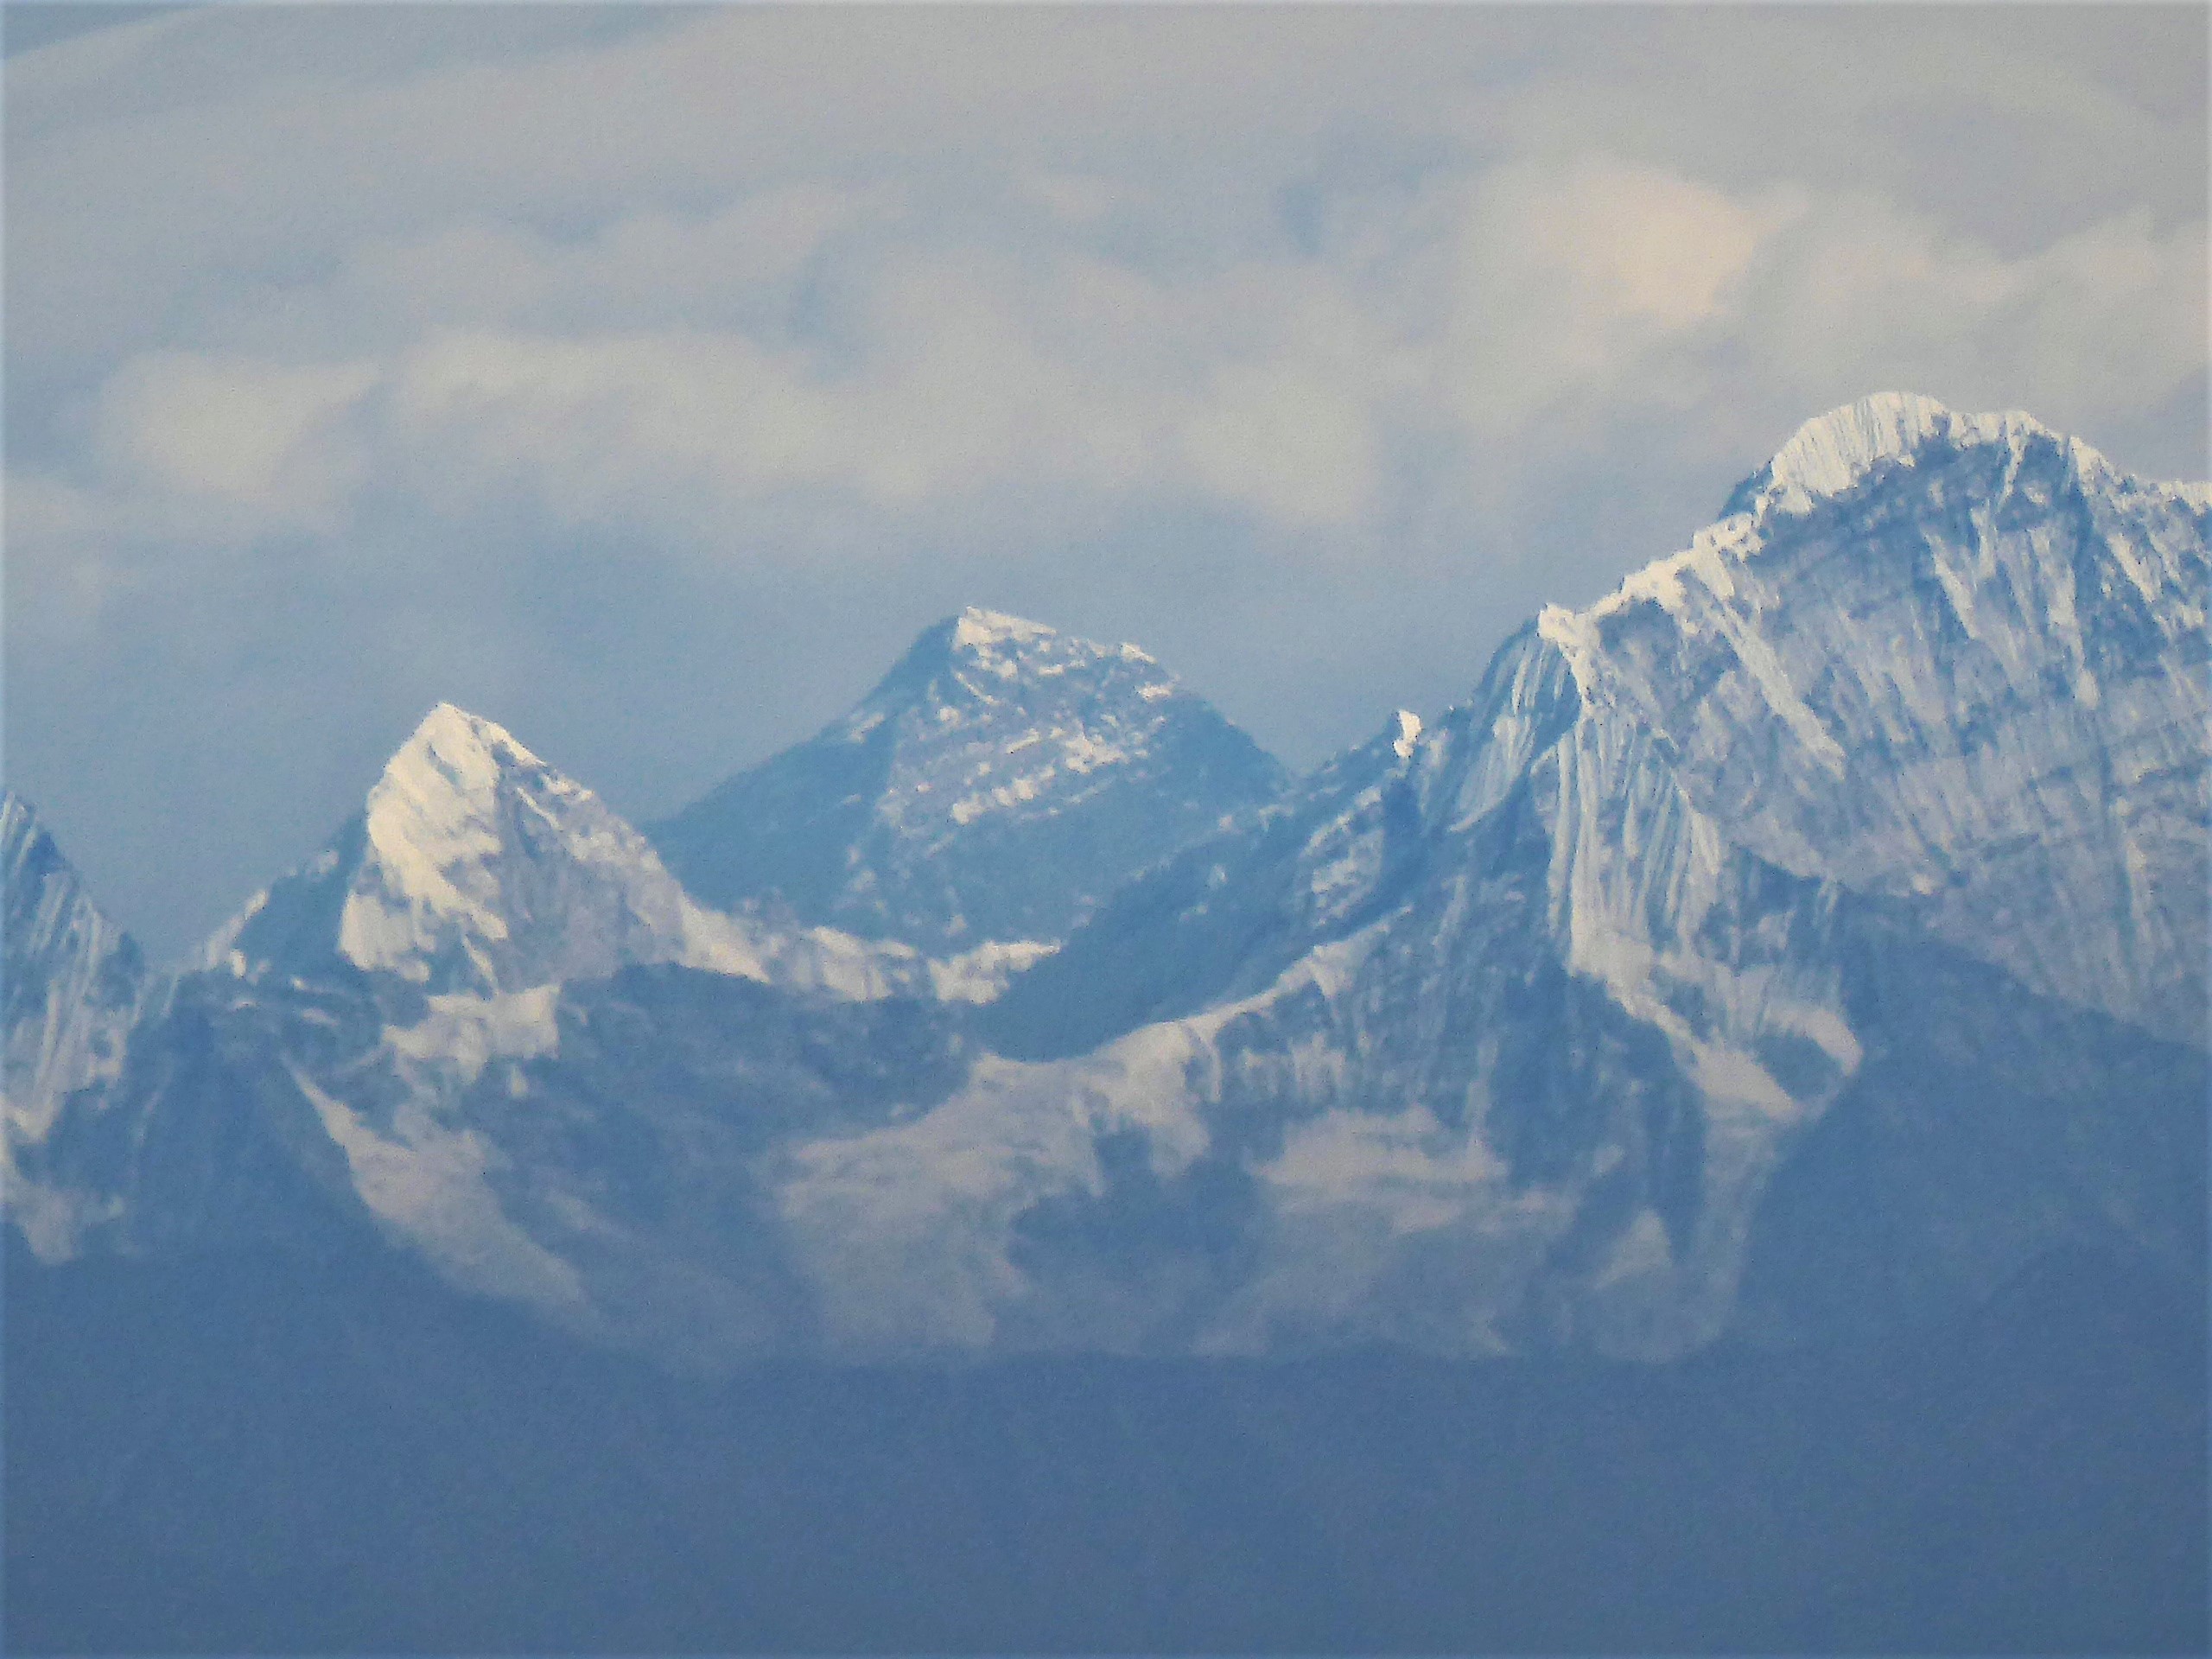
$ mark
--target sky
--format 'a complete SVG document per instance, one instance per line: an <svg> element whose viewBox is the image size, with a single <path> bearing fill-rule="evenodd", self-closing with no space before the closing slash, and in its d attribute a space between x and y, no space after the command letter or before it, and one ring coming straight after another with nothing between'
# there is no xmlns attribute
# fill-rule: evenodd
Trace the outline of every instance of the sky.
<svg viewBox="0 0 2212 1659"><path fill-rule="evenodd" d="M1498 642L1547 601L1580 605L1688 538L1804 419L1876 390L1922 391L1963 410L2023 408L2152 477L2207 474L2207 13L2200 7L784 7L404 4L102 9L9 4L4 93L5 766L111 911L163 959L184 951L354 810L387 754L438 699L484 714L641 822L808 734L861 696L923 626L971 602L1146 647L1294 767L1465 695Z"/></svg>

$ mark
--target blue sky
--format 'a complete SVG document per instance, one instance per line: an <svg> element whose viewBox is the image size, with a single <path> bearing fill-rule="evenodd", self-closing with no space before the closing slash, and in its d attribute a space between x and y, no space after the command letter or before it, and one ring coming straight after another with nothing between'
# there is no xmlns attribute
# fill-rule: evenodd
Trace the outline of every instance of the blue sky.
<svg viewBox="0 0 2212 1659"><path fill-rule="evenodd" d="M353 809L388 750L441 697L491 715L636 818L664 812L847 707L927 622L972 601L1146 646L1294 766L1467 690L1497 641L1544 601L1586 601L1686 538L1803 418L1876 389L1923 390L1961 408L2024 407L2156 476L2202 475L2206 446L2206 16L2201 9L792 8L375 5L128 12L89 32L16 5L6 73L6 764L113 911L162 955L185 948Z"/></svg>

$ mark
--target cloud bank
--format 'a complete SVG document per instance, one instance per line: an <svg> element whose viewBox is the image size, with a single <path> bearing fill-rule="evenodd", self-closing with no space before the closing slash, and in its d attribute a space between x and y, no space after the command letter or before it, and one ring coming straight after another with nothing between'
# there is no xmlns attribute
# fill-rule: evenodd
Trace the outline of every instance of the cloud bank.
<svg viewBox="0 0 2212 1659"><path fill-rule="evenodd" d="M7 61L8 762L126 918L172 950L327 830L420 709L441 696L485 709L634 813L664 810L849 702L918 626L971 601L1147 645L1295 764L1314 760L1399 704L1431 709L1465 690L1497 637L1543 600L1584 601L1694 529L1803 416L1881 387L1914 388L1966 408L2024 407L2153 474L2202 473L2205 440L2204 18L2200 11L694 9L194 10L56 42Z"/></svg>

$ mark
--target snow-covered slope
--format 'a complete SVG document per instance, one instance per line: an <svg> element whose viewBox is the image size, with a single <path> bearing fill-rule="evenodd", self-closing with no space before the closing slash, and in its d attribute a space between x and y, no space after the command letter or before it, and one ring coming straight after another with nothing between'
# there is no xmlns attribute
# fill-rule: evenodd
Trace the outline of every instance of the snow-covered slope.
<svg viewBox="0 0 2212 1659"><path fill-rule="evenodd" d="M873 937L903 939L934 955L968 950L988 941L1056 941L1119 881L1232 812L1268 798L1281 784L1281 769L1245 735L1135 645L1098 645L1018 618L971 608L929 629L856 709L812 739L727 782L650 832L670 867L702 901L726 907L756 906Z"/></svg>
<svg viewBox="0 0 2212 1659"><path fill-rule="evenodd" d="M6 1111L10 1140L41 1138L67 1092L113 1072L119 1059L122 1039L144 985L145 968L138 948L126 933L101 912L29 803L10 791L0 791L0 862L5 862L4 991Z"/></svg>
<svg viewBox="0 0 2212 1659"><path fill-rule="evenodd" d="M912 1123L805 1148L787 1200L854 1341L886 1341L927 1320L986 1341L1160 1343L1240 1351L1383 1339L1465 1353L1562 1343L1649 1357L1683 1351L1723 1330L1759 1192L1797 1133L1838 1098L1863 1057L1846 1007L1838 893L1736 849L1682 793L1649 732L1588 707L1562 654L1531 630L1504 650L1476 698L1410 742L1391 725L1259 817L1195 847L1127 890L991 1014L994 1039L1033 1057ZM1145 1270L1105 1286L1064 1242L1122 1230ZM1095 985L1096 1002L1152 1020L1089 1052L1096 1025L1068 1029L1063 1011ZM914 1287L896 1307L866 1296L874 1248L906 1259ZM974 1192L978 1161L1001 1171L991 1207L945 1204L941 1183ZM1056 1155L1013 1160L1001 1148L1043 1143Z"/></svg>
<svg viewBox="0 0 2212 1659"><path fill-rule="evenodd" d="M1409 744L1389 728L1270 807L1139 878L988 1013L991 1039L1030 1060L913 1123L805 1149L792 1213L821 1217L819 1281L859 1337L890 1341L929 1324L991 1342L1099 1332L1236 1346L1378 1337L1464 1350L1562 1340L1643 1355L1681 1351L1728 1327L1747 1261L1798 1301L1758 1315L1770 1329L1840 1294L1807 1264L1845 1259L1885 1284L1969 1299L2059 1243L2147 1250L2184 1275L2201 1255L2206 732L2202 696L2205 493L2119 478L2088 451L2017 416L1956 417L1924 400L1885 397L1809 423L1735 499L1730 516L1583 614L1553 610L1505 646L1476 696ZM1876 1181L1824 1175L1827 1236L1776 1253L1767 1189L1832 1110L1899 1158L1896 1214ZM1233 1246L1167 1249L1148 1294L1039 1238L1099 1236L1184 1207L1211 1211ZM879 1249L906 1262L905 1301L872 1299ZM1956 1179L1929 1185L1905 1147L1941 1148ZM998 1172L988 1207L973 1203L979 1163ZM1101 1149L1135 1135L1117 1175Z"/></svg>
<svg viewBox="0 0 2212 1659"><path fill-rule="evenodd" d="M2201 486L2148 484L2120 474L2092 449L2018 414L1959 416L1922 397L1872 397L1808 424L1731 503L1737 510L1581 616L1549 610L1542 623L1596 700L1632 709L1668 747L1687 791L1743 845L1788 868L1914 903L1943 937L2043 990L2202 1046L2207 1042L2206 930L2208 497Z"/></svg>
<svg viewBox="0 0 2212 1659"><path fill-rule="evenodd" d="M630 964L665 963L834 1002L907 994L973 1001L994 994L1021 957L931 962L910 949L816 929L776 930L702 908L683 893L640 835L588 791L548 766L496 724L442 703L393 754L357 812L321 853L255 898L206 948L202 966L168 980L138 1007L127 1044L111 1043L94 1082L41 1119L39 1143L20 1147L21 1192L41 1201L17 1216L43 1255L366 1233L372 1228L456 1267L456 1276L505 1294L536 1296L571 1275L503 1216L485 1180L505 1159L454 1104L486 1070L557 1052L564 987L601 980Z"/></svg>
<svg viewBox="0 0 2212 1659"><path fill-rule="evenodd" d="M775 932L703 909L685 893L642 836L587 789L550 767L495 723L440 703L391 758L358 813L318 856L251 900L206 949L207 963L246 976L315 977L334 963L397 977L427 992L491 995L609 974L627 962L676 961L722 973L822 985L849 995L874 995L926 971L916 960L822 931Z"/></svg>
<svg viewBox="0 0 2212 1659"><path fill-rule="evenodd" d="M2183 1284L2203 1279L2206 491L2134 481L2023 416L1957 416L1924 400L1885 397L1812 422L1732 498L1727 516L1583 613L1549 610L1505 643L1471 697L1428 725L1394 713L1370 740L1279 792L1264 759L1142 659L974 613L931 632L849 720L719 792L660 833L747 914L705 910L617 817L489 724L442 708L404 747L337 842L261 900L140 1022L105 1112L67 1112L35 1150L41 1180L86 1195L80 1243L147 1250L222 1233L375 1232L474 1288L528 1302L579 1330L697 1364L801 1346L849 1355L1039 1348L1221 1353L1385 1341L1463 1355L1560 1346L1656 1359L1718 1339L1869 1330L1971 1304L2054 1248L2145 1255ZM776 924L780 912L937 941L1032 938L1086 916L1056 953L984 944L960 961ZM1095 904L1106 870L1141 869Z"/></svg>
<svg viewBox="0 0 2212 1659"><path fill-rule="evenodd" d="M126 932L103 914L28 802L9 791L0 791L0 861L4 861L5 897L0 982L4 996L5 1048L4 1125L0 1125L0 1164L10 1217L35 1247L54 1252L70 1230L73 1202L35 1179L22 1165L47 1140L73 1093L94 1096L119 1072L129 1029L147 990L148 976L140 950Z"/></svg>
<svg viewBox="0 0 2212 1659"><path fill-rule="evenodd" d="M1074 1055L1140 1026L1261 991L1313 947L1341 937L1387 909L1402 876L1414 820L1408 787L1421 731L1418 717L1400 710L1372 737L1301 778L1267 806L1217 829L1117 891L1061 950L1014 982L989 1014L986 1027L995 1046L1011 1057L1038 1058Z"/></svg>

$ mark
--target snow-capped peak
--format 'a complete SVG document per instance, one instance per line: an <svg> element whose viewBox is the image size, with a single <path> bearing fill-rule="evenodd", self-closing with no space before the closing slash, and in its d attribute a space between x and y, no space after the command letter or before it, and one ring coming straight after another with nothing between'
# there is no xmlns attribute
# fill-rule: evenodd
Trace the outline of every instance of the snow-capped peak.
<svg viewBox="0 0 2212 1659"><path fill-rule="evenodd" d="M0 874L4 874L4 971L0 971L0 1012L4 1012L5 1072L0 1100L7 1141L40 1139L68 1091L119 1066L122 1039L143 982L143 963L136 944L93 903L80 878L25 799L0 788Z"/></svg>
<svg viewBox="0 0 2212 1659"><path fill-rule="evenodd" d="M932 642L957 662L976 664L1003 676L1011 663L1055 672L1061 664L1114 658L1133 664L1156 665L1154 658L1133 644L1104 645L1064 633L1051 626L1002 612L971 606L924 632L915 649L927 655Z"/></svg>
<svg viewBox="0 0 2212 1659"><path fill-rule="evenodd" d="M2020 413L1958 414L1929 399L1891 393L1809 422L1738 494L1731 512L1581 613L1547 607L1538 633L1564 656L1588 702L1628 706L1665 736L1694 797L1720 804L1738 842L1781 867L1924 904L1940 931L2042 990L2183 1036L2202 1028L2202 918L2172 897L2202 848L2204 537L2189 490L2124 476L2089 447Z"/></svg>
<svg viewBox="0 0 2212 1659"><path fill-rule="evenodd" d="M1771 486L1779 491L1797 490L1815 498L1843 493L1880 461L1908 457L1929 438L1947 428L1954 418L1951 411L1931 397L1910 393L1884 391L1806 421L1775 455L1765 470Z"/></svg>
<svg viewBox="0 0 2212 1659"><path fill-rule="evenodd" d="M206 950L205 963L250 976L268 969L311 976L336 959L442 993L493 997L567 981L602 977L627 963L665 962L855 997L876 997L926 982L931 966L907 951L881 950L823 929L779 932L700 906L685 893L642 835L588 789L546 764L497 724L442 702L391 757L356 816L320 855L253 899Z"/></svg>
<svg viewBox="0 0 2212 1659"><path fill-rule="evenodd" d="M1959 454L1983 445L2005 445L2016 463L2033 442L2061 449L2076 478L2102 487L2123 480L2108 461L2090 445L2057 432L2021 410L1965 415L1918 393L1876 393L1806 422L1762 469L1738 486L1718 520L1696 532L1688 547L1629 573L1614 590L1580 613L1548 605L1538 617L1538 632L1578 664L1585 664L1605 620L1649 601L1674 613L1684 604L1684 581L1694 580L1725 600L1734 594L1738 569L1763 555L1780 521L1802 516L1820 502L1847 495L1887 462L1917 467L1931 442ZM2188 486L2163 486L2152 492L2190 500Z"/></svg>
<svg viewBox="0 0 2212 1659"><path fill-rule="evenodd" d="M360 813L321 855L254 899L209 947L208 958L245 972L275 964L296 972L334 955L360 969L391 973L435 989L505 990L611 970L622 961L676 953L687 921L684 897L641 836L588 790L550 766L496 723L441 702L393 754L368 792Z"/></svg>
<svg viewBox="0 0 2212 1659"><path fill-rule="evenodd" d="M1745 481L1731 499L1723 514L1807 512L1816 503L1847 493L1885 462L1911 464L1925 445L1937 440L1956 448L1999 442L2018 447L2034 436L2061 443L2069 442L2022 410L1962 415L1922 394L1891 391L1873 394L1803 423L1761 471ZM2096 452L2076 441L2070 445L2077 466L2086 472L2105 464Z"/></svg>
<svg viewBox="0 0 2212 1659"><path fill-rule="evenodd" d="M1274 793L1281 771L1247 738L1136 645L1104 644L1004 613L971 607L933 623L856 706L813 739L728 782L652 831L668 865L700 900L732 908L772 899L802 918L901 940L932 953L970 951L984 940L1057 940L1113 885L1223 816Z"/></svg>
<svg viewBox="0 0 2212 1659"><path fill-rule="evenodd" d="M674 935L682 929L678 893L641 836L583 787L548 766L498 725L443 702L432 709L390 761L365 803L363 855L340 915L340 952L360 967L430 979L443 958L464 959L478 978L500 987L607 969L639 942L633 935Z"/></svg>
<svg viewBox="0 0 2212 1659"><path fill-rule="evenodd" d="M918 708L932 737L964 726L980 710L1014 708L1039 696L1052 697L1083 685L1095 689L1128 680L1143 703L1178 696L1181 689L1151 656L1131 644L1104 645L1008 613L971 607L924 630L899 663L855 709L832 728L845 743L862 741L889 720Z"/></svg>
<svg viewBox="0 0 2212 1659"><path fill-rule="evenodd" d="M543 766L543 761L499 724L442 701L434 706L387 764L384 779L436 772L457 786L481 788L491 785L502 765Z"/></svg>
<svg viewBox="0 0 2212 1659"><path fill-rule="evenodd" d="M953 618L950 644L955 650L985 650L1008 644L1018 645L1055 637L1057 631L1047 626L1010 614L970 606Z"/></svg>
<svg viewBox="0 0 2212 1659"><path fill-rule="evenodd" d="M434 708L389 761L365 802L365 834L373 855L385 869L386 891L413 904L444 912L468 905L455 879L463 868L498 850L497 798L502 780L520 774L553 799L588 799L588 792L550 769L497 724L442 702ZM494 915L485 921L497 937L505 931ZM387 965L364 958L350 949L346 952L363 966Z"/></svg>

